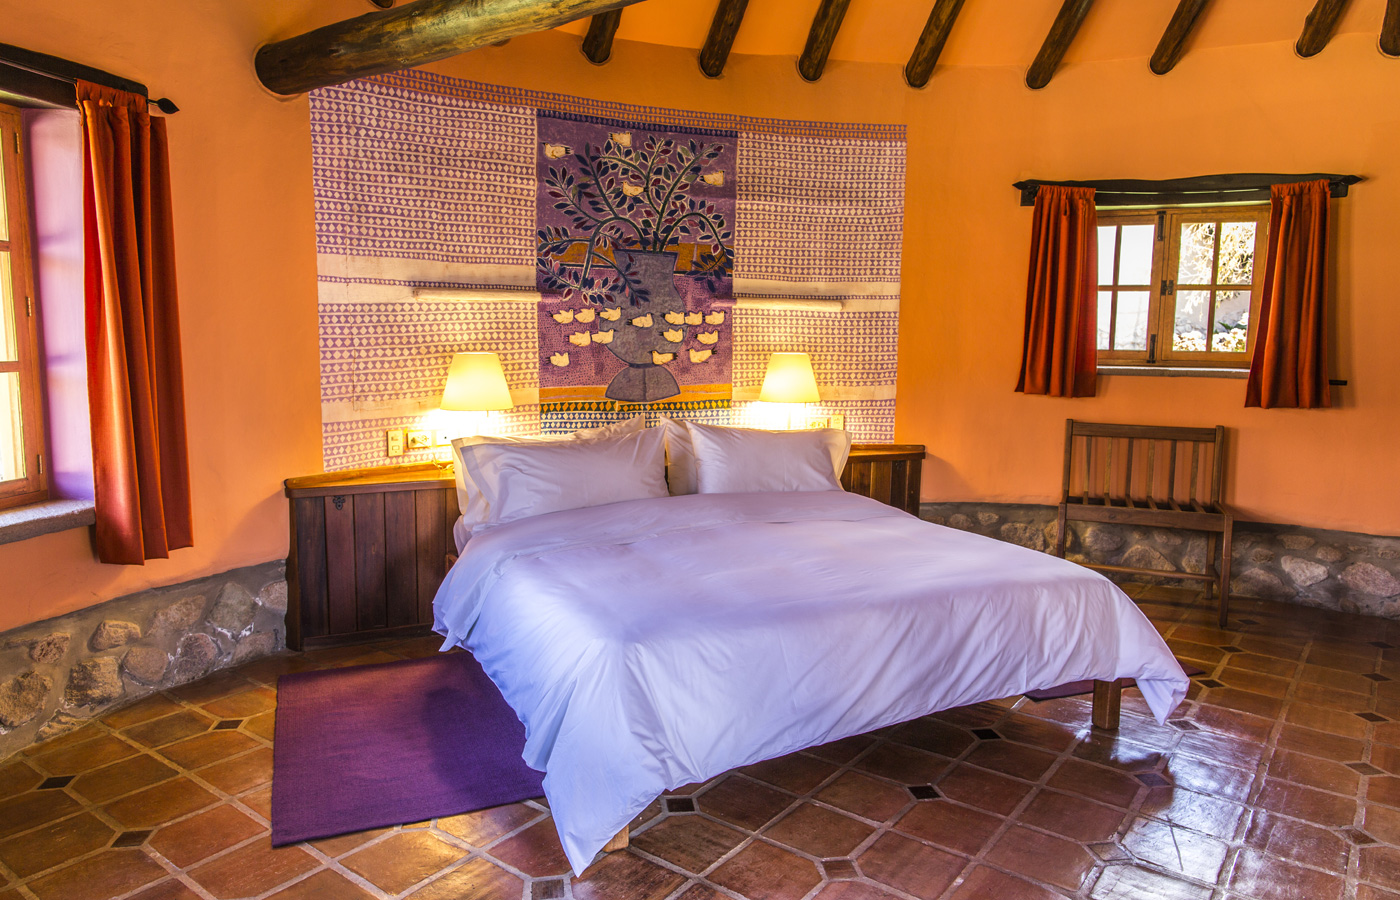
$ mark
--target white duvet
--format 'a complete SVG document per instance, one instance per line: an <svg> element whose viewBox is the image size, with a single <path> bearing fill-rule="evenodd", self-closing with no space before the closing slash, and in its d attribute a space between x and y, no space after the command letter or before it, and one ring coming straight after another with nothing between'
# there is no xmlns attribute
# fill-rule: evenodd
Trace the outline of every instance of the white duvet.
<svg viewBox="0 0 1400 900"><path fill-rule="evenodd" d="M692 495L626 502L532 517L475 535L435 597L435 630L473 653L527 727L524 761L545 773L544 787L565 852L579 874L606 842L661 792L750 763L945 709L1082 679L1133 677L1160 722L1186 694L1187 678L1150 622L1121 591L1101 575L1042 553L928 523L875 501L842 492Z"/></svg>

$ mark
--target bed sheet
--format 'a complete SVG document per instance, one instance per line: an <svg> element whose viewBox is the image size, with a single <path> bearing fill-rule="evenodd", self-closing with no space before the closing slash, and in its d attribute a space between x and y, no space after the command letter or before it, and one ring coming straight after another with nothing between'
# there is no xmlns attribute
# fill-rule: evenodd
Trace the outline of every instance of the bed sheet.
<svg viewBox="0 0 1400 900"><path fill-rule="evenodd" d="M526 726L525 762L539 770L565 852L579 874L603 845L660 793L740 766L945 709L1081 679L1135 678L1159 722L1184 698L1188 680L1151 623L1115 585L1092 570L1035 551L929 523L867 498L836 491L777 494L691 495L626 502L533 517L475 535L435 598L435 631L474 654Z"/></svg>

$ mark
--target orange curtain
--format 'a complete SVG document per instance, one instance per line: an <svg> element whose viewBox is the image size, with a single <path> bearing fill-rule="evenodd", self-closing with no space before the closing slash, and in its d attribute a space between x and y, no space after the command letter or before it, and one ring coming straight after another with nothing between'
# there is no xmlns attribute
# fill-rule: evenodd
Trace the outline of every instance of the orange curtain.
<svg viewBox="0 0 1400 900"><path fill-rule="evenodd" d="M1331 406L1325 343L1327 252L1329 220L1329 183L1325 180L1273 185L1268 251L1261 295L1260 314L1246 392L1246 407L1324 408Z"/></svg>
<svg viewBox="0 0 1400 900"><path fill-rule="evenodd" d="M146 559L168 557L170 549L192 546L191 512L165 121L149 117L146 99L137 95L79 81L77 87L83 141L87 365L94 466L97 554L104 563L143 564Z"/></svg>
<svg viewBox="0 0 1400 900"><path fill-rule="evenodd" d="M1065 397L1095 396L1096 390L1097 220L1093 188L1040 185L1035 198L1022 363L1017 392Z"/></svg>

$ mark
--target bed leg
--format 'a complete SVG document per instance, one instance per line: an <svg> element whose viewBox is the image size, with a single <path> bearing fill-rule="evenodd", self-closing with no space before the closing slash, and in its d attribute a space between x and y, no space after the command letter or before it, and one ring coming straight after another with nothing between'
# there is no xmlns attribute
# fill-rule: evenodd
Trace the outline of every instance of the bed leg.
<svg viewBox="0 0 1400 900"><path fill-rule="evenodd" d="M624 826L603 848L603 852L607 853L625 849L629 846L629 826Z"/></svg>
<svg viewBox="0 0 1400 900"><path fill-rule="evenodd" d="M1117 730L1119 726L1122 687L1118 680L1110 681L1095 680L1092 705L1092 722L1095 727L1107 730Z"/></svg>

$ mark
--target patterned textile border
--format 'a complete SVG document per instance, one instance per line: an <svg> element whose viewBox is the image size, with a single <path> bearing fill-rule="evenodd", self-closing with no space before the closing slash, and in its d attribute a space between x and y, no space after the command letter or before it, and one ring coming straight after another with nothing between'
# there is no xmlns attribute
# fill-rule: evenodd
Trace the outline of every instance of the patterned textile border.
<svg viewBox="0 0 1400 900"><path fill-rule="evenodd" d="M545 434L564 434L584 428L591 428L623 421L638 415L644 415L648 426L655 426L662 415L716 425L731 425L731 405L729 400L709 400L705 401L681 401L656 403L639 406L608 401L586 401L551 403L541 403L540 408L541 432Z"/></svg>
<svg viewBox="0 0 1400 900"><path fill-rule="evenodd" d="M523 106L565 114L662 125L674 130L684 129L746 131L770 134L896 142L907 141L907 126L890 124L838 123L751 117L739 115L670 109L594 100L538 91L472 82L420 70L407 70L363 79L410 92L419 92L510 106Z"/></svg>

